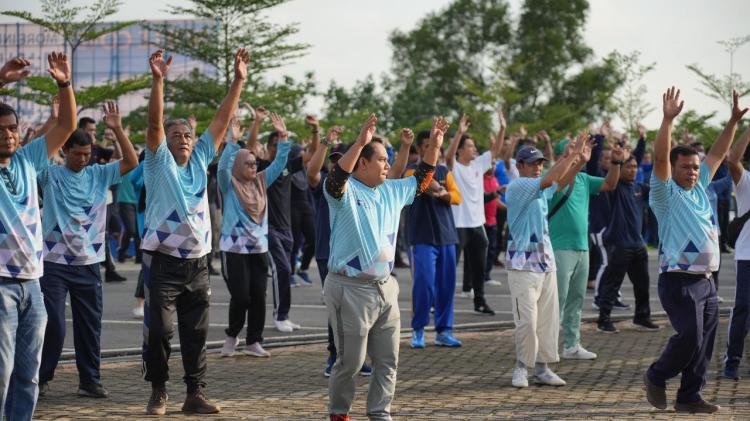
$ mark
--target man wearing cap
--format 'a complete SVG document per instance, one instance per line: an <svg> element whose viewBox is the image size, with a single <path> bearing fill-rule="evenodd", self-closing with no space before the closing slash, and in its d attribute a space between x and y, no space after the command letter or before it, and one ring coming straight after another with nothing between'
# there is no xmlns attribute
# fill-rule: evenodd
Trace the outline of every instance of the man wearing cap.
<svg viewBox="0 0 750 421"><path fill-rule="evenodd" d="M520 177L510 182L507 188L509 234L506 261L515 327L516 363L512 379L512 386L521 388L528 386L528 369L534 368L534 378L537 383L559 386L567 384L550 370L547 364L559 361L557 349L559 320L555 263L547 222L547 201L555 192L560 182L576 172L576 163L583 159L586 137L581 136L575 146L569 145L565 152L552 168L542 177L543 166L546 160L541 152L533 146L525 146L519 152L516 159Z"/></svg>
<svg viewBox="0 0 750 421"><path fill-rule="evenodd" d="M689 146L679 145L670 150L672 123L682 110L684 103L679 101L680 91L672 87L663 96L663 119L654 144L654 168L651 176L649 203L658 221L659 233L659 267L658 292L660 301L676 334L672 336L658 359L652 364L644 375L647 401L658 409L666 409L666 381L681 374L681 382L674 407L677 412L713 413L719 410L718 406L705 401L699 393L706 383L706 371L711 361L719 314L717 296L712 274L719 266L719 248L717 227L706 191L714 174L726 155L732 143L738 123L748 110L738 108L739 94L734 90L731 116L702 163L696 150Z"/></svg>
<svg viewBox="0 0 750 421"><path fill-rule="evenodd" d="M549 212L548 216L550 236L556 262L559 308L563 334L563 348L562 359L595 359L598 355L585 349L580 343L580 325L582 308L586 292L589 268L588 228L589 198L602 192L614 190L619 178L622 156L616 157L606 178L591 176L581 170L591 157L591 148L585 148L583 157L561 182L558 190L548 202Z"/></svg>
<svg viewBox="0 0 750 421"><path fill-rule="evenodd" d="M484 227L485 222L483 176L488 169L492 168L493 160L502 154L506 124L502 111L498 112L500 130L489 150L479 156L473 139L467 133L470 124L467 115L462 116L457 130L445 154L447 168L452 172L462 197L460 204L451 206L459 238L458 256L463 250L464 256L463 292L468 294L473 290L474 310L479 313L494 315L495 313L488 305L484 297L485 263L487 256L488 241Z"/></svg>
<svg viewBox="0 0 750 421"><path fill-rule="evenodd" d="M429 324L431 308L434 308L435 327L437 334L435 340L436 346L458 347L463 344L452 335L454 294L456 285L456 256L455 247L458 242L451 206L461 204L461 195L451 173L445 165L438 164L430 186L426 192L415 199L409 209L409 234L411 262L413 270L412 311L412 334L411 347L420 349L425 347L424 328ZM417 133L416 146L421 160L429 147L430 131L426 130ZM419 163L408 166L404 176L410 176L416 172Z"/></svg>

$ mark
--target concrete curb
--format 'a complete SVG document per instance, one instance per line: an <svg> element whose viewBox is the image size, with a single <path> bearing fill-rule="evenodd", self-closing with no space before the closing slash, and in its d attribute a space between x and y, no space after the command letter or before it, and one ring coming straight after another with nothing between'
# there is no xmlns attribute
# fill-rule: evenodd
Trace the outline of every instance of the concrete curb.
<svg viewBox="0 0 750 421"><path fill-rule="evenodd" d="M318 334L303 334L269 338L263 341L264 348L275 348L323 343L327 343L328 337L326 332ZM454 326L453 330L463 332L476 332L511 329L515 326L512 320L498 321L467 323ZM105 362L136 360L141 358L142 348L123 348L119 349L104 350L100 355ZM217 352L223 345L223 341L209 341L206 345L209 352ZM73 363L75 356L75 352L64 352L60 358L61 363ZM612 321L630 320L633 314L627 314L612 314ZM652 319L662 320L666 318L666 313L662 311L652 313ZM597 322L598 315L582 317L582 322ZM407 338L411 336L412 328L402 329L401 338ZM732 312L730 307L720 308L720 315L728 315ZM180 345L172 345L172 355L180 355ZM426 331L434 331L434 327L428 327ZM240 340L240 345L244 345L244 340Z"/></svg>

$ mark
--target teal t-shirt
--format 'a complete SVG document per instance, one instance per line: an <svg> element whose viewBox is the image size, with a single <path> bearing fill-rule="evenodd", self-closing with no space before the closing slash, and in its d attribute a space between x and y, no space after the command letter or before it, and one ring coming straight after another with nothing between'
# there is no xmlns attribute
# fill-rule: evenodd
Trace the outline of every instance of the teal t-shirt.
<svg viewBox="0 0 750 421"><path fill-rule="evenodd" d="M576 176L573 190L568 199L549 221L550 236L554 250L565 250L588 251L588 230L589 200L590 196L599 194L605 178L592 176L580 171ZM570 187L566 187L554 194L548 205L549 213L563 197Z"/></svg>

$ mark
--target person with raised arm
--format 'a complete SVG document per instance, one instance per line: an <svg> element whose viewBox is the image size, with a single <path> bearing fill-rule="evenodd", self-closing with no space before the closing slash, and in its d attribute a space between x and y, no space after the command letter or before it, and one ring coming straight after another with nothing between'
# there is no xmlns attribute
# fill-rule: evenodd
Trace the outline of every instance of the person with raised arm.
<svg viewBox="0 0 750 421"><path fill-rule="evenodd" d="M238 336L247 319L246 345L241 352L247 355L259 357L271 356L262 346L266 309L265 302L267 286L268 260L268 221L267 188L274 183L286 166L290 145L284 121L273 112L271 118L275 129L279 134L278 151L272 164L263 171L257 171L258 158L248 148L240 149L235 137L225 147L218 166L218 181L223 201L224 214L222 220L220 247L222 254L222 273L230 293L229 320L222 356L227 357L232 356L239 341Z"/></svg>
<svg viewBox="0 0 750 421"><path fill-rule="evenodd" d="M10 420L31 420L37 402L40 364L47 317L39 279L43 274L43 243L40 214L37 176L49 166L50 159L54 157L76 128L76 102L71 83L71 69L67 54L53 52L48 57L48 72L59 88L59 115L53 126L40 137L21 147L18 114L8 103L0 103L0 215L0 297L0 416ZM29 61L15 57L0 67L0 86L19 81L31 74Z"/></svg>
<svg viewBox="0 0 750 421"><path fill-rule="evenodd" d="M147 407L148 415L165 415L168 396L165 383L169 378L170 341L174 333L173 318L177 316L187 395L181 410L188 413L218 413L220 408L208 400L205 394L207 365L206 360L206 339L208 331L209 283L207 256L211 251L211 233L207 195L207 168L223 141L248 73L249 53L242 47L235 55L234 77L228 92L208 128L197 140L188 121L181 119L163 120L164 100L163 96L164 80L174 56L165 59L163 50L153 53L149 60L152 76L152 85L148 108L148 122L144 168L144 181L147 192L144 235L142 240L145 294L147 298L144 321L144 352L145 380L152 384L152 392Z"/></svg>
<svg viewBox="0 0 750 421"><path fill-rule="evenodd" d="M733 106L730 119L702 163L696 150L690 146L680 145L671 148L673 121L683 109L684 101L680 101L680 91L673 86L663 96L663 119L654 144L654 168L651 176L649 204L657 218L659 230L659 265L658 292L660 301L676 334L671 337L658 359L651 365L644 375L647 401L656 408L666 409L666 381L681 373L681 383L674 408L678 412L713 413L719 410L719 406L705 401L700 393L705 383L706 372L711 360L718 321L719 309L712 272L718 270L719 260L718 231L706 191L713 176L729 150L739 121L748 110L739 108L737 91L733 92Z"/></svg>
<svg viewBox="0 0 750 421"><path fill-rule="evenodd" d="M364 124L357 140L337 162L325 181L324 193L329 206L331 231L330 250L324 296L338 352L329 383L329 419L336 421L348 420L355 391L354 377L360 370L368 353L372 361L373 369L367 400L367 415L372 419L390 419L390 409L395 389L400 337L400 311L398 305L398 283L391 273L394 263L396 237L401 209L427 190L432 179L448 124L440 117L434 118L428 149L414 176L393 180L386 180L389 167L385 148L382 143L372 141L376 129L377 117L372 113Z"/></svg>
<svg viewBox="0 0 750 421"><path fill-rule="evenodd" d="M40 394L45 394L53 377L64 346L66 298L69 292L72 314L76 364L79 371L78 396L98 398L108 398L108 391L100 383L101 323L103 306L100 264L105 258L105 234L107 214L107 194L111 186L120 183L121 178L139 164L134 147L123 130L118 105L108 101L103 107L105 125L113 131L124 158L104 165L88 165L92 152L92 139L82 128L74 131L62 148L65 156L64 165L53 165L44 170L38 178L44 199L42 226L44 242L44 274L40 281L48 317L39 376Z"/></svg>
<svg viewBox="0 0 750 421"><path fill-rule="evenodd" d="M588 133L583 132L575 143L569 143L564 153L546 174L542 173L546 159L540 150L533 146L524 146L517 154L515 162L520 176L509 183L506 192L509 231L506 264L515 325L516 365L512 377L512 386L519 388L528 387L528 370L533 368L535 383L560 386L567 384L549 368L547 364L558 362L559 311L555 256L553 252L548 225L548 201L558 189L562 180L578 170L578 162L584 160L584 151L587 147Z"/></svg>
<svg viewBox="0 0 750 421"><path fill-rule="evenodd" d="M473 296L475 312L491 315L496 314L487 303L484 296L485 264L487 255L488 241L484 227L485 222L484 201L483 174L492 167L493 159L500 157L503 149L506 122L502 112L498 112L500 130L489 150L479 156L474 140L467 133L470 124L468 116L463 115L459 122L458 128L445 154L446 165L452 173L462 197L461 203L451 206L459 238L459 245L457 251L457 262L464 253L463 296Z"/></svg>

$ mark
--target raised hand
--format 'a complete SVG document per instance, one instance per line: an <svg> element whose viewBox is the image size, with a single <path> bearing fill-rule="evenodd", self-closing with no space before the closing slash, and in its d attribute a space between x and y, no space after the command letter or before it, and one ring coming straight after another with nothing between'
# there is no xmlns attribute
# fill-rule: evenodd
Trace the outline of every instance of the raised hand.
<svg viewBox="0 0 750 421"><path fill-rule="evenodd" d="M549 141L550 143L551 139L547 132L545 130L541 130L541 131L537 133L537 136L543 140L548 143Z"/></svg>
<svg viewBox="0 0 750 421"><path fill-rule="evenodd" d="M235 56L234 68L235 74L236 79L244 80L247 78L248 72L247 68L250 61L250 53L244 48L240 48L237 52Z"/></svg>
<svg viewBox="0 0 750 421"><path fill-rule="evenodd" d="M414 134L412 130L408 128L403 128L400 133L400 140L402 145L411 146L414 140Z"/></svg>
<svg viewBox="0 0 750 421"><path fill-rule="evenodd" d="M48 61L49 67L48 71L51 77L57 82L62 83L70 81L71 77L71 70L67 55L63 53L58 53L54 52L48 55Z"/></svg>
<svg viewBox="0 0 750 421"><path fill-rule="evenodd" d="M521 136L522 139L526 139L528 135L528 131L525 125L522 125L519 130L519 132Z"/></svg>
<svg viewBox="0 0 750 421"><path fill-rule="evenodd" d="M604 120L600 128L599 133L606 138L609 138L612 134L609 121L608 120Z"/></svg>
<svg viewBox="0 0 750 421"><path fill-rule="evenodd" d="M103 104L102 108L104 113L103 120L105 126L113 130L118 128L122 129L121 117L117 103L113 101L108 101Z"/></svg>
<svg viewBox="0 0 750 421"><path fill-rule="evenodd" d="M432 147L439 149L443 145L444 136L448 129L450 125L442 117L438 116L434 117L430 135L430 142ZM459 125L463 122L464 119L463 116Z"/></svg>
<svg viewBox="0 0 750 421"><path fill-rule="evenodd" d="M376 131L377 118L375 114L371 114L363 125L358 139L358 141L362 147L370 143Z"/></svg>
<svg viewBox="0 0 750 421"><path fill-rule="evenodd" d="M684 101L679 101L680 91L673 86L669 89L663 95L663 115L664 119L671 120L675 118L682 110L684 105Z"/></svg>
<svg viewBox="0 0 750 421"><path fill-rule="evenodd" d="M343 132L343 128L340 126L333 126L328 129L328 130L325 136L326 139L329 143L334 144L338 141L340 137Z"/></svg>
<svg viewBox="0 0 750 421"><path fill-rule="evenodd" d="M241 127L240 121L237 115L231 119L230 126L232 137L232 142L235 143L243 137L244 130Z"/></svg>
<svg viewBox="0 0 750 421"><path fill-rule="evenodd" d="M647 131L645 126L641 123L639 123L641 122L637 123L637 129L640 137L644 139L646 138Z"/></svg>
<svg viewBox="0 0 750 421"><path fill-rule="evenodd" d="M264 121L269 116L269 112L265 109L266 108L262 105L258 107L253 109L255 117L256 120L260 122Z"/></svg>
<svg viewBox="0 0 750 421"><path fill-rule="evenodd" d="M739 93L734 89L732 93L733 99L733 107L732 109L731 120L738 122L744 115L748 110L748 108L742 109L739 108Z"/></svg>
<svg viewBox="0 0 750 421"><path fill-rule="evenodd" d="M463 114L459 121L458 129L458 133L459 132L463 134L467 132L470 126L470 121L469 117L465 114ZM435 119L433 122L433 129L434 127ZM444 122L446 120L442 120L442 117L439 118Z"/></svg>
<svg viewBox="0 0 750 421"><path fill-rule="evenodd" d="M196 115L190 115L187 120L194 134L197 128L197 120L195 116Z"/></svg>
<svg viewBox="0 0 750 421"><path fill-rule="evenodd" d="M616 145L611 151L611 158L609 158L613 161L624 161L629 158L630 154L629 150L618 145Z"/></svg>
<svg viewBox="0 0 750 421"><path fill-rule="evenodd" d="M318 131L320 126L318 121L315 116L311 115L306 115L304 123L313 131Z"/></svg>
<svg viewBox="0 0 750 421"><path fill-rule="evenodd" d="M167 73L171 64L173 59L173 55L170 55L165 61L164 56L164 50L159 49L149 57L149 63L151 70L153 78L163 78Z"/></svg>
<svg viewBox="0 0 750 421"><path fill-rule="evenodd" d="M498 117L500 129L504 129L507 128L507 123L505 118L502 109L499 109L497 113L498 113Z"/></svg>
<svg viewBox="0 0 750 421"><path fill-rule="evenodd" d="M275 113L271 113L270 116L272 125L277 132L279 139L288 139L288 132L284 120L279 115Z"/></svg>
<svg viewBox="0 0 750 421"><path fill-rule="evenodd" d="M29 76L31 74L30 63L28 60L21 58L13 58L5 63L1 69L0 67L0 84L15 82L22 80Z"/></svg>

